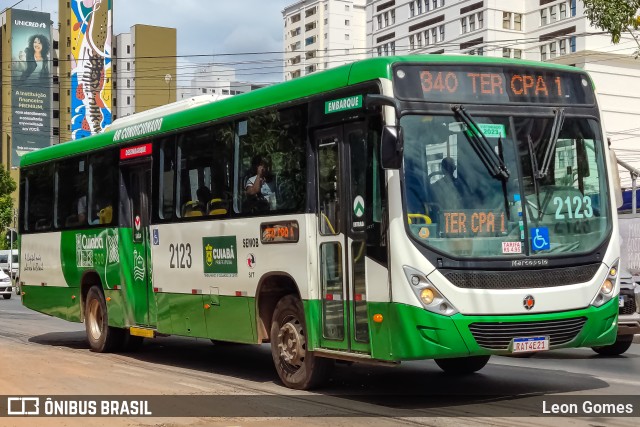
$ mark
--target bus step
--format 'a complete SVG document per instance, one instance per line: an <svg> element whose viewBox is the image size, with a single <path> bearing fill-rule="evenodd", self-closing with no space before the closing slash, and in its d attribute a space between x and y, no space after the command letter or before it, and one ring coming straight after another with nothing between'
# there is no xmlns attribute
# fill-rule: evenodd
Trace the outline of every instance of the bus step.
<svg viewBox="0 0 640 427"><path fill-rule="evenodd" d="M132 336L137 336L147 338L155 338L156 331L153 329L137 327L130 327L129 331Z"/></svg>
<svg viewBox="0 0 640 427"><path fill-rule="evenodd" d="M328 358L350 362L355 362L376 365L385 365L389 366L394 365L398 365L401 363L397 361L385 361L372 358L370 355L361 353L355 353L326 349L322 349L316 348L313 352L316 357Z"/></svg>

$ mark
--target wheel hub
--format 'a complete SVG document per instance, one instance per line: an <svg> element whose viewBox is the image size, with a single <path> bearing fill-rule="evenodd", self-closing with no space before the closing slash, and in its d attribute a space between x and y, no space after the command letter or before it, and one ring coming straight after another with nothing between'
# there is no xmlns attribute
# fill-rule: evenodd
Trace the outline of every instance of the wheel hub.
<svg viewBox="0 0 640 427"><path fill-rule="evenodd" d="M96 300L91 300L88 312L88 316L89 327L91 335L94 340L98 340L102 334L102 321L103 323L102 315L102 311L99 302Z"/></svg>
<svg viewBox="0 0 640 427"><path fill-rule="evenodd" d="M306 352L304 348L305 341L302 326L298 321L290 321L281 326L278 335L278 346L281 358L288 364L299 367L303 363Z"/></svg>

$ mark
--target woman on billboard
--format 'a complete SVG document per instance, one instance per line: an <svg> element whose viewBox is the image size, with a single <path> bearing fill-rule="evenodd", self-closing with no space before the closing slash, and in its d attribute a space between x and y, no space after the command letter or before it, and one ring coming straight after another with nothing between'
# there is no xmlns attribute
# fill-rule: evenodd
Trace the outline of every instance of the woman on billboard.
<svg viewBox="0 0 640 427"><path fill-rule="evenodd" d="M20 83L31 82L35 83L47 81L49 77L49 61L48 57L50 46L49 40L45 35L37 34L30 37L28 41L28 44L24 51L26 56L26 67L19 80Z"/></svg>

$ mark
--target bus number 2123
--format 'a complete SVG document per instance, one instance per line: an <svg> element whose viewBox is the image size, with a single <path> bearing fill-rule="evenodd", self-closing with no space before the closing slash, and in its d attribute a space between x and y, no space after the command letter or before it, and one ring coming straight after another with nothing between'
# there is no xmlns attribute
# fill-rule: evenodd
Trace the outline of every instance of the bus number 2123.
<svg viewBox="0 0 640 427"><path fill-rule="evenodd" d="M187 268L191 268L192 263L191 252L191 244L170 244L169 249L171 257L170 260L170 268L177 268L182 269Z"/></svg>

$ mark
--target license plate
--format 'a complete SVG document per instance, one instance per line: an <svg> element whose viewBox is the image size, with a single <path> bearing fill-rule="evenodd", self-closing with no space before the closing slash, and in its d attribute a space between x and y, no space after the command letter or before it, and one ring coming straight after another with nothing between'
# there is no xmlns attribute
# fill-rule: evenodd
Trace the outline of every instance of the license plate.
<svg viewBox="0 0 640 427"><path fill-rule="evenodd" d="M619 296L619 307L624 307L625 301L624 296Z"/></svg>
<svg viewBox="0 0 640 427"><path fill-rule="evenodd" d="M540 351L549 350L549 337L544 336L540 337L532 337L514 338L513 342L512 353L527 352L533 352Z"/></svg>

